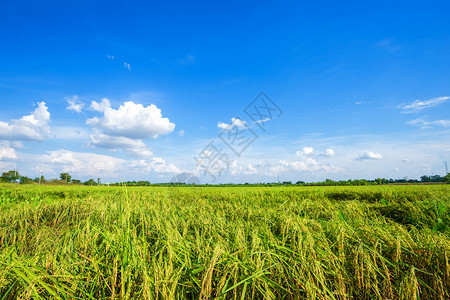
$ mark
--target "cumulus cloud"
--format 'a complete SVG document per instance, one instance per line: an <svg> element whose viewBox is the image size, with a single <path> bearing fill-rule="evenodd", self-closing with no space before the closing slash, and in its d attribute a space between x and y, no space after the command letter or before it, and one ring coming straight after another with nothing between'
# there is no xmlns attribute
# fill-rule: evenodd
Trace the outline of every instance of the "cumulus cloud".
<svg viewBox="0 0 450 300"><path fill-rule="evenodd" d="M258 170L249 163L247 166L247 168L243 170L243 174L246 175L254 175L258 174Z"/></svg>
<svg viewBox="0 0 450 300"><path fill-rule="evenodd" d="M48 174L58 174L61 172L67 172L76 177L87 179L87 178L108 177L121 178L130 174L143 174L147 177L154 173L161 175L179 173L180 171L176 166L158 157L153 157L149 159L128 160L112 156L93 153L88 153L76 152L60 149L62 150L49 151L44 155L37 156L35 160L38 165L36 169Z"/></svg>
<svg viewBox="0 0 450 300"><path fill-rule="evenodd" d="M297 151L296 154L298 156L304 156L311 155L313 153L314 149L315 148L311 147L306 146L304 147L303 147L302 151Z"/></svg>
<svg viewBox="0 0 450 300"><path fill-rule="evenodd" d="M426 121L420 118L414 120L412 120L407 123L410 125L417 126L421 128L422 129L432 128L433 126L446 127L450 127L450 120L442 120L430 121Z"/></svg>
<svg viewBox="0 0 450 300"><path fill-rule="evenodd" d="M39 159L40 163L46 165L41 168L45 169L55 168L64 172L74 173L72 174L85 177L88 176L95 177L106 173L110 176L116 175L122 172L123 169L126 164L126 160L106 155L102 155L93 153L84 153L74 152L67 150L57 150L55 151L49 151L47 155L42 155Z"/></svg>
<svg viewBox="0 0 450 300"><path fill-rule="evenodd" d="M159 157L153 157L152 159L148 160L136 160L131 162L130 167L141 171L149 172L154 171L152 172L160 173L173 174L173 173L177 174L181 172L174 164L168 163L163 159Z"/></svg>
<svg viewBox="0 0 450 300"><path fill-rule="evenodd" d="M109 104L109 100L103 99L101 104L94 102L91 104L91 108L99 112L103 110L103 116L100 118L96 117L87 120L87 124L97 129L106 135L128 137L128 138L137 139L156 138L160 135L167 134L173 131L175 127L175 124L170 122L168 118L162 118L161 110L152 104L146 107L140 104L136 104L131 101L126 102L117 109L113 109Z"/></svg>
<svg viewBox="0 0 450 300"><path fill-rule="evenodd" d="M238 118L232 118L231 121L231 123L229 124L221 122L218 122L217 127L222 129L225 130L231 129L234 126L241 128L241 127L245 127L247 123L246 122L246 121L241 120Z"/></svg>
<svg viewBox="0 0 450 300"><path fill-rule="evenodd" d="M16 152L15 151L12 147L0 145L0 161L13 160L17 158Z"/></svg>
<svg viewBox="0 0 450 300"><path fill-rule="evenodd" d="M125 137L119 136L111 136L103 134L95 129L94 134L90 134L91 145L101 148L113 149L114 148L144 148L146 147L142 140L138 139L136 140Z"/></svg>
<svg viewBox="0 0 450 300"><path fill-rule="evenodd" d="M328 148L330 149L326 149L325 154L324 152L325 156L329 156L330 157L335 155L335 153L334 149Z"/></svg>
<svg viewBox="0 0 450 300"><path fill-rule="evenodd" d="M50 114L46 105L45 102L39 102L37 107L34 112L29 115L24 116L19 119L12 119L9 123L0 121L0 140L21 141L41 141L48 137L50 133L50 128L49 124L50 120Z"/></svg>
<svg viewBox="0 0 450 300"><path fill-rule="evenodd" d="M153 158L153 153L145 144L142 140L148 138L156 138L160 135L172 132L175 128L175 124L171 123L168 118L163 118L160 110L153 104L147 107L130 101L126 102L117 109L112 109L109 99L105 98L99 103L93 100L90 106L91 110L103 113L102 117L95 117L87 120L87 124L93 127L92 135L90 134L91 145L97 147L113 150L121 149L134 157L147 158Z"/></svg>
<svg viewBox="0 0 450 300"><path fill-rule="evenodd" d="M313 173L317 172L334 173L343 172L345 169L331 165L319 162L310 157L300 161L295 160L291 161L281 160L277 162L259 162L254 165L249 163L245 166L239 166L236 160L231 161L227 173L233 176L248 175L260 175L273 177L281 173L288 173L295 174L301 172L306 172Z"/></svg>
<svg viewBox="0 0 450 300"><path fill-rule="evenodd" d="M85 105L84 103L78 100L79 99L77 95L72 96L74 97L66 97L67 103L68 101L69 106L66 107L67 110L76 111L74 112L80 113L84 107Z"/></svg>
<svg viewBox="0 0 450 300"><path fill-rule="evenodd" d="M105 98L103 98L101 102L92 101L90 107L90 109L95 111L100 112L102 113L106 111L106 109L111 108L111 105L109 99Z"/></svg>
<svg viewBox="0 0 450 300"><path fill-rule="evenodd" d="M334 172L343 171L341 170L343 169L332 166L325 164L320 163L312 158L307 158L303 161L290 161L290 162L282 160L279 165L285 168L285 169L289 169L295 171L319 171Z"/></svg>
<svg viewBox="0 0 450 300"><path fill-rule="evenodd" d="M376 153L369 151L363 151L359 153L359 155L354 159L358 160L362 160L360 161L367 160L379 160L383 158L383 157L380 153Z"/></svg>
<svg viewBox="0 0 450 300"><path fill-rule="evenodd" d="M415 113L423 110L429 108L437 106L446 102L450 99L450 97L438 97L426 100L415 100L414 102L407 104L403 104L397 107L402 110L402 113Z"/></svg>

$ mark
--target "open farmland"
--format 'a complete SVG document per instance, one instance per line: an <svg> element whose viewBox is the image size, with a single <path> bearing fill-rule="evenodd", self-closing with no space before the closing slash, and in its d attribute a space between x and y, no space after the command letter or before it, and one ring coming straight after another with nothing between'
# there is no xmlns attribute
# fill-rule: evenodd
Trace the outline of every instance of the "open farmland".
<svg viewBox="0 0 450 300"><path fill-rule="evenodd" d="M450 189L449 185L423 186L313 187L133 187L64 187L0 185L0 295L5 299L37 299L41 298L82 299L182 299L247 299L256 298L279 299L450 299L450 293Z"/></svg>

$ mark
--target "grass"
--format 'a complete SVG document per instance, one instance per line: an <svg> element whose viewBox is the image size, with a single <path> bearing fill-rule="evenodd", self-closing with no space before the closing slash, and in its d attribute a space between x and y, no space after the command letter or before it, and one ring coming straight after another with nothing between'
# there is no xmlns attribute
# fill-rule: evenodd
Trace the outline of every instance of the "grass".
<svg viewBox="0 0 450 300"><path fill-rule="evenodd" d="M178 188L155 187L143 188L109 187L57 187L0 185L0 299L207 299L450 299L450 213L450 186L293 187L257 188L182 187Z"/></svg>

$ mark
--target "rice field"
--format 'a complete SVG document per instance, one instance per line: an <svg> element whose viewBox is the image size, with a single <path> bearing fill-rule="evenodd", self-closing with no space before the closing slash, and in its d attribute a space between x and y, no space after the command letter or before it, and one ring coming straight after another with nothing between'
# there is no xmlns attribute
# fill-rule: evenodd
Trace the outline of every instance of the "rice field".
<svg viewBox="0 0 450 300"><path fill-rule="evenodd" d="M409 299L450 299L450 185L408 186L310 187L110 187L0 185L0 299Z"/></svg>

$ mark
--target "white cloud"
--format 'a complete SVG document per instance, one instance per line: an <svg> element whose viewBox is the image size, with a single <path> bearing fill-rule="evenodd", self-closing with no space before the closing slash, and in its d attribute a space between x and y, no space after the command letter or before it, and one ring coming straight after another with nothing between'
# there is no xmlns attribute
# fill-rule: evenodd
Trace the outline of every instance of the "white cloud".
<svg viewBox="0 0 450 300"><path fill-rule="evenodd" d="M330 149L326 149L325 154L325 156L329 156L330 157L335 155L335 153L334 149L328 148Z"/></svg>
<svg viewBox="0 0 450 300"><path fill-rule="evenodd" d="M247 166L247 168L243 170L243 174L246 175L254 175L258 174L258 170L249 163Z"/></svg>
<svg viewBox="0 0 450 300"><path fill-rule="evenodd" d="M125 62L124 62L123 66L124 68L129 70L130 71L131 71L131 67L129 63Z"/></svg>
<svg viewBox="0 0 450 300"><path fill-rule="evenodd" d="M280 165L285 168L288 169L295 171L316 171L337 172L342 171L343 169L328 165L320 163L312 158L307 158L303 161L290 161L290 162L282 160L280 161Z"/></svg>
<svg viewBox="0 0 450 300"><path fill-rule="evenodd" d="M122 149L129 154L134 157L147 158L151 158L154 156L152 150L148 149L145 143L140 139L131 139L126 137L116 136L111 136L103 134L94 128L94 132L90 136L90 145L95 147L108 149L112 151L115 151L119 149Z"/></svg>
<svg viewBox="0 0 450 300"><path fill-rule="evenodd" d="M236 176L243 176L244 181L248 179L246 176L251 175L267 176L271 177L276 176L282 173L286 176L286 174L290 174L289 176L297 177L300 172L313 174L334 173L343 172L344 169L332 165L324 164L315 160L312 158L306 158L305 160L299 161L294 160L294 161L281 160L277 162L258 162L254 164L248 163L244 166L239 166L236 160L231 161L228 170L228 174L236 178Z"/></svg>
<svg viewBox="0 0 450 300"><path fill-rule="evenodd" d="M112 55L107 55L107 58L113 60L116 58Z"/></svg>
<svg viewBox="0 0 450 300"><path fill-rule="evenodd" d="M402 162L408 162L412 161L408 158L404 158L403 160L402 158Z"/></svg>
<svg viewBox="0 0 450 300"><path fill-rule="evenodd" d="M230 125L219 121L217 125L217 127L222 129L225 130L231 127L230 126Z"/></svg>
<svg viewBox="0 0 450 300"><path fill-rule="evenodd" d="M85 105L84 103L78 100L78 96L76 95L75 94L72 98L66 97L66 99L69 105L70 106L66 107L67 110L76 111L74 112L80 113L84 107Z"/></svg>
<svg viewBox="0 0 450 300"><path fill-rule="evenodd" d="M298 156L304 156L311 155L313 153L314 149L315 148L311 147L306 146L304 147L303 147L302 151L297 151L296 154Z"/></svg>
<svg viewBox="0 0 450 300"><path fill-rule="evenodd" d="M160 110L153 104L149 106L145 107L130 101L123 104L117 110L112 108L109 100L105 98L99 103L93 101L90 106L91 110L102 112L104 116L88 119L86 123L93 126L93 131L90 135L90 145L96 147L109 149L113 151L121 149L132 156L142 158L153 159L154 155L142 140L146 138L156 138L162 134L166 134L174 130L175 124L171 123L168 118L163 118Z"/></svg>
<svg viewBox="0 0 450 300"><path fill-rule="evenodd" d="M117 175L121 173L126 162L125 160L110 156L91 153L84 153L74 152L67 150L57 150L55 151L49 151L47 155L42 155L39 160L41 163L41 169L46 170L55 170L55 173L61 172L66 172L73 173L73 175L87 177L95 177L107 174L111 176Z"/></svg>
<svg viewBox="0 0 450 300"><path fill-rule="evenodd" d="M96 117L87 120L87 124L92 126L97 129L103 134L113 136L120 136L135 139L156 138L160 135L167 134L173 131L175 127L175 124L170 122L168 118L162 118L161 110L152 104L146 107L140 104L136 104L131 101L126 102L122 105L117 110L110 107L109 100L103 99L101 104L92 101L91 108L94 110L99 111L103 111L103 116L100 118Z"/></svg>
<svg viewBox="0 0 450 300"><path fill-rule="evenodd" d="M144 174L147 179L153 173L160 174L168 174L179 173L180 171L176 166L158 157L153 157L149 159L127 160L111 156L92 153L86 153L76 152L60 149L62 150L51 151L47 152L48 154L38 156L34 159L38 164L37 170L41 170L46 174L52 174L56 175L62 172L69 172L72 176L85 179L90 178L104 177L115 178L124 178L121 176L127 176L140 174Z"/></svg>
<svg viewBox="0 0 450 300"><path fill-rule="evenodd" d="M181 172L174 164L168 163L163 159L159 157L153 157L152 159L148 160L136 160L131 162L130 167L133 168L140 170L140 171L149 172L154 171L152 172L160 173L173 174L173 173L177 174Z"/></svg>
<svg viewBox="0 0 450 300"><path fill-rule="evenodd" d="M118 136L111 136L103 134L95 129L93 134L90 134L91 144L97 147L110 149L117 148L146 148L145 144L139 139L131 139L126 137Z"/></svg>
<svg viewBox="0 0 450 300"><path fill-rule="evenodd" d="M224 130L228 130L232 128L234 126L241 128L241 127L245 127L247 123L244 121L238 118L232 118L231 120L231 124L227 124L219 121L217 125L217 127L222 129Z"/></svg>
<svg viewBox="0 0 450 300"><path fill-rule="evenodd" d="M422 100L416 100L413 102L409 104L403 104L397 107L401 109L403 113L415 113L425 109L428 108L434 107L444 103L449 100L450 100L450 97L438 97L430 99L421 101Z"/></svg>
<svg viewBox="0 0 450 300"><path fill-rule="evenodd" d="M369 151L363 151L359 153L359 155L354 159L359 160L379 160L383 158L383 157L380 153L376 153Z"/></svg>
<svg viewBox="0 0 450 300"><path fill-rule="evenodd" d="M50 114L46 105L45 102L39 102L37 107L32 114L24 116L19 119L14 119L9 122L11 123L1 122L0 120L0 139L17 141L24 140L30 140L41 141L48 137L50 133L50 128L49 124L50 120Z"/></svg>
<svg viewBox="0 0 450 300"><path fill-rule="evenodd" d="M17 158L17 156L15 151L12 147L6 146L1 146L0 144L0 161L7 160L13 160Z"/></svg>
<svg viewBox="0 0 450 300"><path fill-rule="evenodd" d="M413 120L407 122L407 124L420 127L422 129L432 128L434 126L446 127L450 127L450 120L442 120L430 121L426 121L420 118Z"/></svg>
<svg viewBox="0 0 450 300"><path fill-rule="evenodd" d="M111 105L109 99L105 98L104 97L100 103L99 103L95 101L92 101L90 107L90 109L95 111L103 113L106 109L111 108Z"/></svg>
<svg viewBox="0 0 450 300"><path fill-rule="evenodd" d="M180 132L179 130L177 134L180 136L184 136L185 131L184 130L180 130Z"/></svg>

